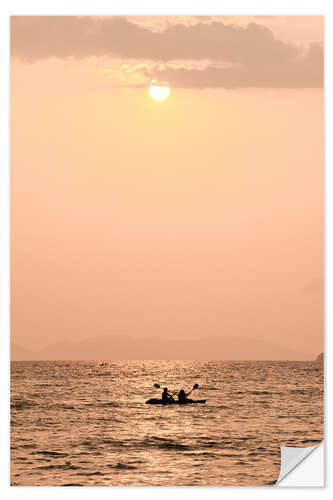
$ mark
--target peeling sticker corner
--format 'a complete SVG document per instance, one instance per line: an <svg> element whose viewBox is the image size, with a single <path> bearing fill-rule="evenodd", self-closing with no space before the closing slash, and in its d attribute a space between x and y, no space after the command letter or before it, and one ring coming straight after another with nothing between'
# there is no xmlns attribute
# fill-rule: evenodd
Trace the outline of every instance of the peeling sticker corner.
<svg viewBox="0 0 333 500"><path fill-rule="evenodd" d="M276 485L280 485L281 481L282 481L309 456L312 452L322 445L323 445L323 441L313 446L302 448L280 446L281 455L281 459L280 472L278 480L276 481ZM317 482L312 486L323 486L323 479ZM323 474L323 470L319 470L318 475L323 478ZM291 486L294 484L285 484ZM301 486L301 484L298 485Z"/></svg>

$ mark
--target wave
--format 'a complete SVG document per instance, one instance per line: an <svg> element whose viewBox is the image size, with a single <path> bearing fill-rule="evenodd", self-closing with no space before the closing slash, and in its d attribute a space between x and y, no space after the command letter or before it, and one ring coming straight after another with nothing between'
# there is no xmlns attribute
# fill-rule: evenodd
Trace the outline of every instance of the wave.
<svg viewBox="0 0 333 500"><path fill-rule="evenodd" d="M114 469L127 470L134 470L139 468L131 465L118 462L116 465L112 464L107 464L107 467Z"/></svg>
<svg viewBox="0 0 333 500"><path fill-rule="evenodd" d="M36 454L40 455L49 456L55 458L61 458L69 456L69 454L64 452L51 451L47 451L37 451L30 454Z"/></svg>
<svg viewBox="0 0 333 500"><path fill-rule="evenodd" d="M57 470L55 469L64 470L78 470L83 468L78 466L73 465L69 462L68 462L64 464L54 464L42 466L35 468L35 470Z"/></svg>
<svg viewBox="0 0 333 500"><path fill-rule="evenodd" d="M38 406L40 406L35 401L27 400L18 400L10 405L11 409L19 410L23 410Z"/></svg>

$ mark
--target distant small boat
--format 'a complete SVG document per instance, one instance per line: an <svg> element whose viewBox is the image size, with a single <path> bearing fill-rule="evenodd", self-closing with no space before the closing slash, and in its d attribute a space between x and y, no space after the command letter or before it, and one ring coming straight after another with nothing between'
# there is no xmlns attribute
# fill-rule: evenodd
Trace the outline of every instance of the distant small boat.
<svg viewBox="0 0 333 500"><path fill-rule="evenodd" d="M206 400L194 400L190 399L186 401L182 402L176 401L178 400L173 400L166 403L161 400L163 399L152 398L148 400L147 399L146 404L155 405L168 405L177 404L181 405L186 404L200 403L202 404L206 403Z"/></svg>

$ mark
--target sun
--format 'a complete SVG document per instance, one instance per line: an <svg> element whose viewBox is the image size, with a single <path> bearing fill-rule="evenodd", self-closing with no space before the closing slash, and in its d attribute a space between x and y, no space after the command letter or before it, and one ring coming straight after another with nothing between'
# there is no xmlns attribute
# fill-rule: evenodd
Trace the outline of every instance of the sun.
<svg viewBox="0 0 333 500"><path fill-rule="evenodd" d="M151 97L155 100L159 101L163 101L169 97L170 93L170 89L168 86L164 85L157 85L153 84L149 86L149 93Z"/></svg>

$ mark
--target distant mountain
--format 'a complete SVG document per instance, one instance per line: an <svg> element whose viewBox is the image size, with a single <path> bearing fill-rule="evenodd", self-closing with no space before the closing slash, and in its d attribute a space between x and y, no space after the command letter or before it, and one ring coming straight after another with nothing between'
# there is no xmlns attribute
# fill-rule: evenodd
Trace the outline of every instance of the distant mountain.
<svg viewBox="0 0 333 500"><path fill-rule="evenodd" d="M316 361L319 362L323 363L324 361L324 353L322 352L317 356Z"/></svg>
<svg viewBox="0 0 333 500"><path fill-rule="evenodd" d="M23 347L16 344L16 343L12 342L11 345L11 360L14 361L22 361L40 359L37 354Z"/></svg>
<svg viewBox="0 0 333 500"><path fill-rule="evenodd" d="M29 353L24 349L14 345L12 352L12 359L53 360L58 360L125 359L129 360L152 359L156 360L163 359L185 359L244 360L304 360L309 359L309 355L261 340L229 337L209 337L205 339L193 340L183 340L148 338L139 339L123 335L107 335L87 339L77 342L63 342L54 344L35 353Z"/></svg>

